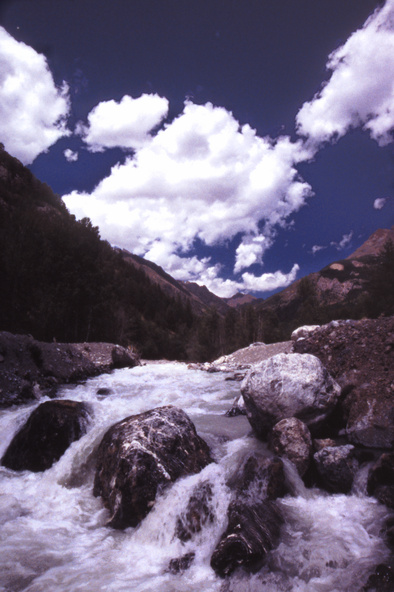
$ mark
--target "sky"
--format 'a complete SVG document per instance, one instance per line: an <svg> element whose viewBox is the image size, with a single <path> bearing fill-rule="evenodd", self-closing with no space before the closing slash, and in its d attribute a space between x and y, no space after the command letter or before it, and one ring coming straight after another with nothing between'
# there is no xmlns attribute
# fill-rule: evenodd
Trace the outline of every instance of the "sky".
<svg viewBox="0 0 394 592"><path fill-rule="evenodd" d="M157 263L176 279L197 282L223 298L244 291L264 298L299 278L348 256L378 228L390 228L394 223L394 0L77 0L0 0L0 141L42 181L48 183L77 218L89 217L104 240Z"/></svg>

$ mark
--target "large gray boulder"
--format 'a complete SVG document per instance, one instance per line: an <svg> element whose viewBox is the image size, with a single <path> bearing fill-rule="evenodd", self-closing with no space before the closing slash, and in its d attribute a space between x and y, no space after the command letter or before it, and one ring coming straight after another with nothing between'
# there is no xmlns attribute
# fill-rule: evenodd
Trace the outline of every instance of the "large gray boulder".
<svg viewBox="0 0 394 592"><path fill-rule="evenodd" d="M340 393L340 388L317 357L307 354L278 354L263 362L250 371L244 379L241 388L250 424L259 437L266 439L271 428L282 419L296 417L305 423L312 430L326 420L333 410L338 400Z"/></svg>
<svg viewBox="0 0 394 592"><path fill-rule="evenodd" d="M106 432L99 447L94 487L94 495L101 496L111 515L109 524L116 528L135 526L146 516L153 506L156 496L166 486L180 477L198 472L212 461L208 445L197 435L194 425L184 411L172 406L165 406L137 415L131 416L117 423Z"/></svg>
<svg viewBox="0 0 394 592"><path fill-rule="evenodd" d="M90 418L89 410L84 403L68 400L55 400L42 403L33 411L24 425L14 437L1 460L1 464L13 470L29 470L35 472L43 471L51 467L64 453L71 444L85 434Z"/></svg>
<svg viewBox="0 0 394 592"><path fill-rule="evenodd" d="M306 425L299 419L294 417L284 419L277 423L273 428L270 435L269 447L277 455L287 457L295 466L298 472L301 477L305 474L309 467L311 458L312 448L312 440L310 432Z"/></svg>

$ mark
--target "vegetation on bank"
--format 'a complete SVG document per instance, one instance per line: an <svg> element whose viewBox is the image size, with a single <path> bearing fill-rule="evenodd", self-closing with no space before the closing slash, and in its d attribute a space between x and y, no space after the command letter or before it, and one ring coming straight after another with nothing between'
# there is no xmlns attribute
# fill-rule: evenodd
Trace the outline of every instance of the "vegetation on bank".
<svg viewBox="0 0 394 592"><path fill-rule="evenodd" d="M392 242L386 244L367 284L367 292L357 301L329 308L320 304L311 281L305 278L299 284L297 299L289 309L267 308L257 302L237 309L229 308L223 316L214 307L202 314L193 313L189 300L169 296L141 270L126 262L121 254L100 238L99 231L88 218L78 221L67 210L61 199L45 184L37 180L27 168L0 147L0 329L16 333L29 333L37 340L72 342L103 341L136 346L143 357L188 360L211 360L257 341L271 343L289 339L292 330L302 324L323 323L336 318L358 318L383 314L394 314L394 247Z"/></svg>

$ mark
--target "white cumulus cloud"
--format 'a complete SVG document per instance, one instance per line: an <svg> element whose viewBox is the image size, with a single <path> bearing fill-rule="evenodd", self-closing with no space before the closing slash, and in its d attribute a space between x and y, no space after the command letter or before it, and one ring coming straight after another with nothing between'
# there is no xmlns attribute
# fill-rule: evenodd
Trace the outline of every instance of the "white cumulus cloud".
<svg viewBox="0 0 394 592"><path fill-rule="evenodd" d="M68 162L75 162L77 161L79 156L77 152L70 149L66 149L63 153L65 157Z"/></svg>
<svg viewBox="0 0 394 592"><path fill-rule="evenodd" d="M279 270L272 273L265 273L259 276L256 276L248 272L242 273L242 280L238 281L229 279L224 279L220 277L220 266L208 266L202 274L201 272L200 279L196 282L201 285L205 285L209 290L222 297L230 297L237 292L264 292L286 287L294 281L300 268L298 264L294 264L290 272L286 274Z"/></svg>
<svg viewBox="0 0 394 592"><path fill-rule="evenodd" d="M235 263L237 272L247 266L247 260L260 263L262 253L270 244L270 237L275 226L285 224L287 217L302 207L311 191L310 186L299 178L295 165L309 157L301 142L293 143L286 137L280 137L275 141L257 136L255 131L247 125L241 126L226 109L209 104L197 105L187 101L181 114L137 148L134 155L112 168L110 175L101 181L91 194L72 193L63 197L67 207L79 217L88 216L100 229L102 236L112 243L152 260L161 265L177 279L198 279L209 269L218 276L218 269L205 259L200 261L192 251L196 239L209 246L222 244L239 234L248 236L238 249ZM252 284L252 280L248 277L242 281ZM260 232L264 226L264 238Z"/></svg>
<svg viewBox="0 0 394 592"><path fill-rule="evenodd" d="M331 71L331 77L313 99L303 105L297 116L298 133L317 144L341 137L352 127L363 126L380 145L387 144L393 140L394 120L394 0L387 0L383 7L375 11L362 28L353 33L343 46L331 53L326 67Z"/></svg>
<svg viewBox="0 0 394 592"><path fill-rule="evenodd" d="M45 57L24 43L16 41L4 28L0 27L0 119L1 139L7 151L18 158L25 164L30 164L41 153L45 151L60 138L70 133L66 127L66 119L70 109L67 86L63 83L61 88L56 87Z"/></svg>
<svg viewBox="0 0 394 592"><path fill-rule="evenodd" d="M377 198L376 200L375 198L373 205L374 209L381 210L385 205L388 200L388 198Z"/></svg>
<svg viewBox="0 0 394 592"><path fill-rule="evenodd" d="M77 132L89 146L92 152L102 151L106 148L119 147L129 149L134 149L142 146L149 137L149 132L160 123L168 114L168 100L155 94L153 95L144 94L136 99L126 95L118 102L111 100L99 103L88 115L88 126L80 122L77 126Z"/></svg>
<svg viewBox="0 0 394 592"><path fill-rule="evenodd" d="M270 237L262 235L253 236L245 235L236 250L236 259L234 269L234 273L238 273L243 269L247 268L256 263L261 264L264 252L272 246L273 242Z"/></svg>

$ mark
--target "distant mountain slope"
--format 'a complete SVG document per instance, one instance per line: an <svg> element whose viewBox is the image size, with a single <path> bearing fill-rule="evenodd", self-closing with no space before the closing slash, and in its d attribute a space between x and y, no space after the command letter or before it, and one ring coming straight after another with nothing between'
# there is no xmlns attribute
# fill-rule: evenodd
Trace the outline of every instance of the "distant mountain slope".
<svg viewBox="0 0 394 592"><path fill-rule="evenodd" d="M365 256L371 255L376 257L379 253L383 247L386 241L390 239L394 241L394 226L390 229L377 229L358 249L346 258L350 260L359 259Z"/></svg>
<svg viewBox="0 0 394 592"><path fill-rule="evenodd" d="M294 282L288 287L263 301L252 303L259 318L264 318L271 326L282 327L275 338L287 338L290 330L300 324L321 323L337 318L355 318L386 313L392 305L383 292L390 293L390 286L393 282L394 266L394 250L387 253L388 261L382 262L381 257L388 240L394 240L394 227L390 229L378 229L353 253L345 259L333 262L317 272L312 273ZM387 272L380 268L388 265ZM394 295L394 284L391 291Z"/></svg>
<svg viewBox="0 0 394 592"><path fill-rule="evenodd" d="M149 278L154 283L158 285L169 295L174 298L178 298L185 303L189 302L194 313L200 315L205 312L211 307L215 307L220 315L224 315L228 311L228 307L225 301L211 292L204 286L200 286L192 282L184 282L176 280L156 264L139 256L132 254L125 250L119 250L127 263L143 271Z"/></svg>
<svg viewBox="0 0 394 592"><path fill-rule="evenodd" d="M246 304L251 304L256 303L259 299L250 294L244 294L239 292L230 298L226 298L224 299L228 306L232 308L237 308Z"/></svg>

